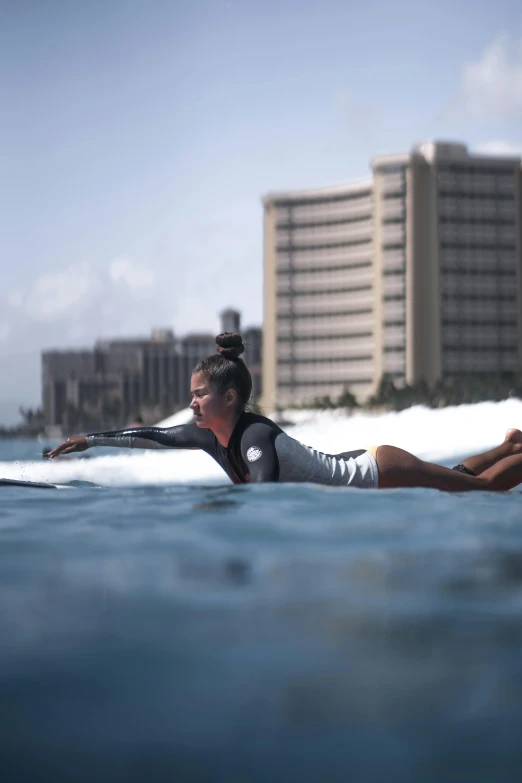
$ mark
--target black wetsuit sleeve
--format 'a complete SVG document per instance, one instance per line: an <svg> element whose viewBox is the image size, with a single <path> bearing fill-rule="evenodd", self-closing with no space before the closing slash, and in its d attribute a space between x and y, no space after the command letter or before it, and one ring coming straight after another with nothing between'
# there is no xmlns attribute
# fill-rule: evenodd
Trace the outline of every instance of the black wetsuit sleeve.
<svg viewBox="0 0 522 783"><path fill-rule="evenodd" d="M279 482L279 462L275 446L275 439L280 432L279 428L272 428L264 423L256 423L251 425L245 430L241 442L241 456L247 467L250 477L250 483Z"/></svg>
<svg viewBox="0 0 522 783"><path fill-rule="evenodd" d="M90 434L86 436L88 446L107 446L129 448L160 449L201 449L205 450L209 448L212 436L209 430L199 428L195 422L168 428L150 427L133 428L122 430Z"/></svg>

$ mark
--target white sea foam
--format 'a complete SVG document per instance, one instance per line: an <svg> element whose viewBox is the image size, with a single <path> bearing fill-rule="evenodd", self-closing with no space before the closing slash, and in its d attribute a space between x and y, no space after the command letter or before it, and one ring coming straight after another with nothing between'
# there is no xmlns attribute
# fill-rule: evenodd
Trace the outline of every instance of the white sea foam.
<svg viewBox="0 0 522 783"><path fill-rule="evenodd" d="M522 426L522 400L511 399L500 403L491 402L432 410L417 406L398 413L355 413L351 415L338 411L288 411L283 415L285 420L294 422L294 426L284 427L293 438L330 454L368 446L387 443L401 447L424 459L449 464L455 459L491 448L501 442L508 427ZM0 463L0 477L56 483L65 483L75 480L89 481L106 486L157 485L179 483L220 483L229 481L218 466L207 454L196 451L128 451L104 449L98 457L95 450L88 452L90 459L67 459L52 461ZM168 427L191 420L191 412L187 409L161 423Z"/></svg>

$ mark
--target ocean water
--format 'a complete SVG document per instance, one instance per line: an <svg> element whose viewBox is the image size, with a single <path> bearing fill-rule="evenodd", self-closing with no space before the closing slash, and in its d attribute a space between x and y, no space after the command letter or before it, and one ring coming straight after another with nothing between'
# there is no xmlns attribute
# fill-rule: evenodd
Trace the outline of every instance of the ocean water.
<svg viewBox="0 0 522 783"><path fill-rule="evenodd" d="M522 487L507 493L446 494L424 489L372 491L300 485L232 486L210 459L198 453L88 451L89 459L72 458L50 463L40 459L42 443L0 441L0 476L65 484L63 491L10 488L0 489L0 766L4 780L103 781L201 781L231 783L283 781L520 781L522 773ZM295 412L289 434L324 451L338 451L386 441L447 465L499 443L508 427L522 425L522 402L511 401L432 411L420 408L381 416Z"/></svg>

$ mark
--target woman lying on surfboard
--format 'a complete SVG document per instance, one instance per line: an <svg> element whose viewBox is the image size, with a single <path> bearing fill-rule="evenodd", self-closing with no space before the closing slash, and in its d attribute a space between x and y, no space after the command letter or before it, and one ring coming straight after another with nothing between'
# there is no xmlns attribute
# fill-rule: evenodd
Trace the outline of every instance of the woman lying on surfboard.
<svg viewBox="0 0 522 783"><path fill-rule="evenodd" d="M49 452L49 457L83 451L94 446L158 449L202 449L216 460L234 483L289 482L309 482L328 485L374 488L427 487L448 491L490 490L495 491L509 490L522 482L522 431L509 429L504 440L496 449L469 458L452 469L426 462L399 448L388 445L360 449L334 455L324 454L293 439L268 418L245 411L253 389L251 375L240 356L244 351L241 335L225 332L216 338L218 352L198 362L191 376L191 408L195 416L191 423L169 428L143 427L71 437Z"/></svg>

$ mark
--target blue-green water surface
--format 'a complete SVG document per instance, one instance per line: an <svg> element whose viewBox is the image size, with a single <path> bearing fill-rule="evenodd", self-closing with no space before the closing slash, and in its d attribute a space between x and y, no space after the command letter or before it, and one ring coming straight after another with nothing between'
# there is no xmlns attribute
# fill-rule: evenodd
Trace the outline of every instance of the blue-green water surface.
<svg viewBox="0 0 522 783"><path fill-rule="evenodd" d="M51 490L0 489L0 727L3 780L102 781L217 781L224 783L291 781L518 781L522 772L522 493L449 495L429 490L362 491L302 485L190 486L120 488L87 487Z"/></svg>

